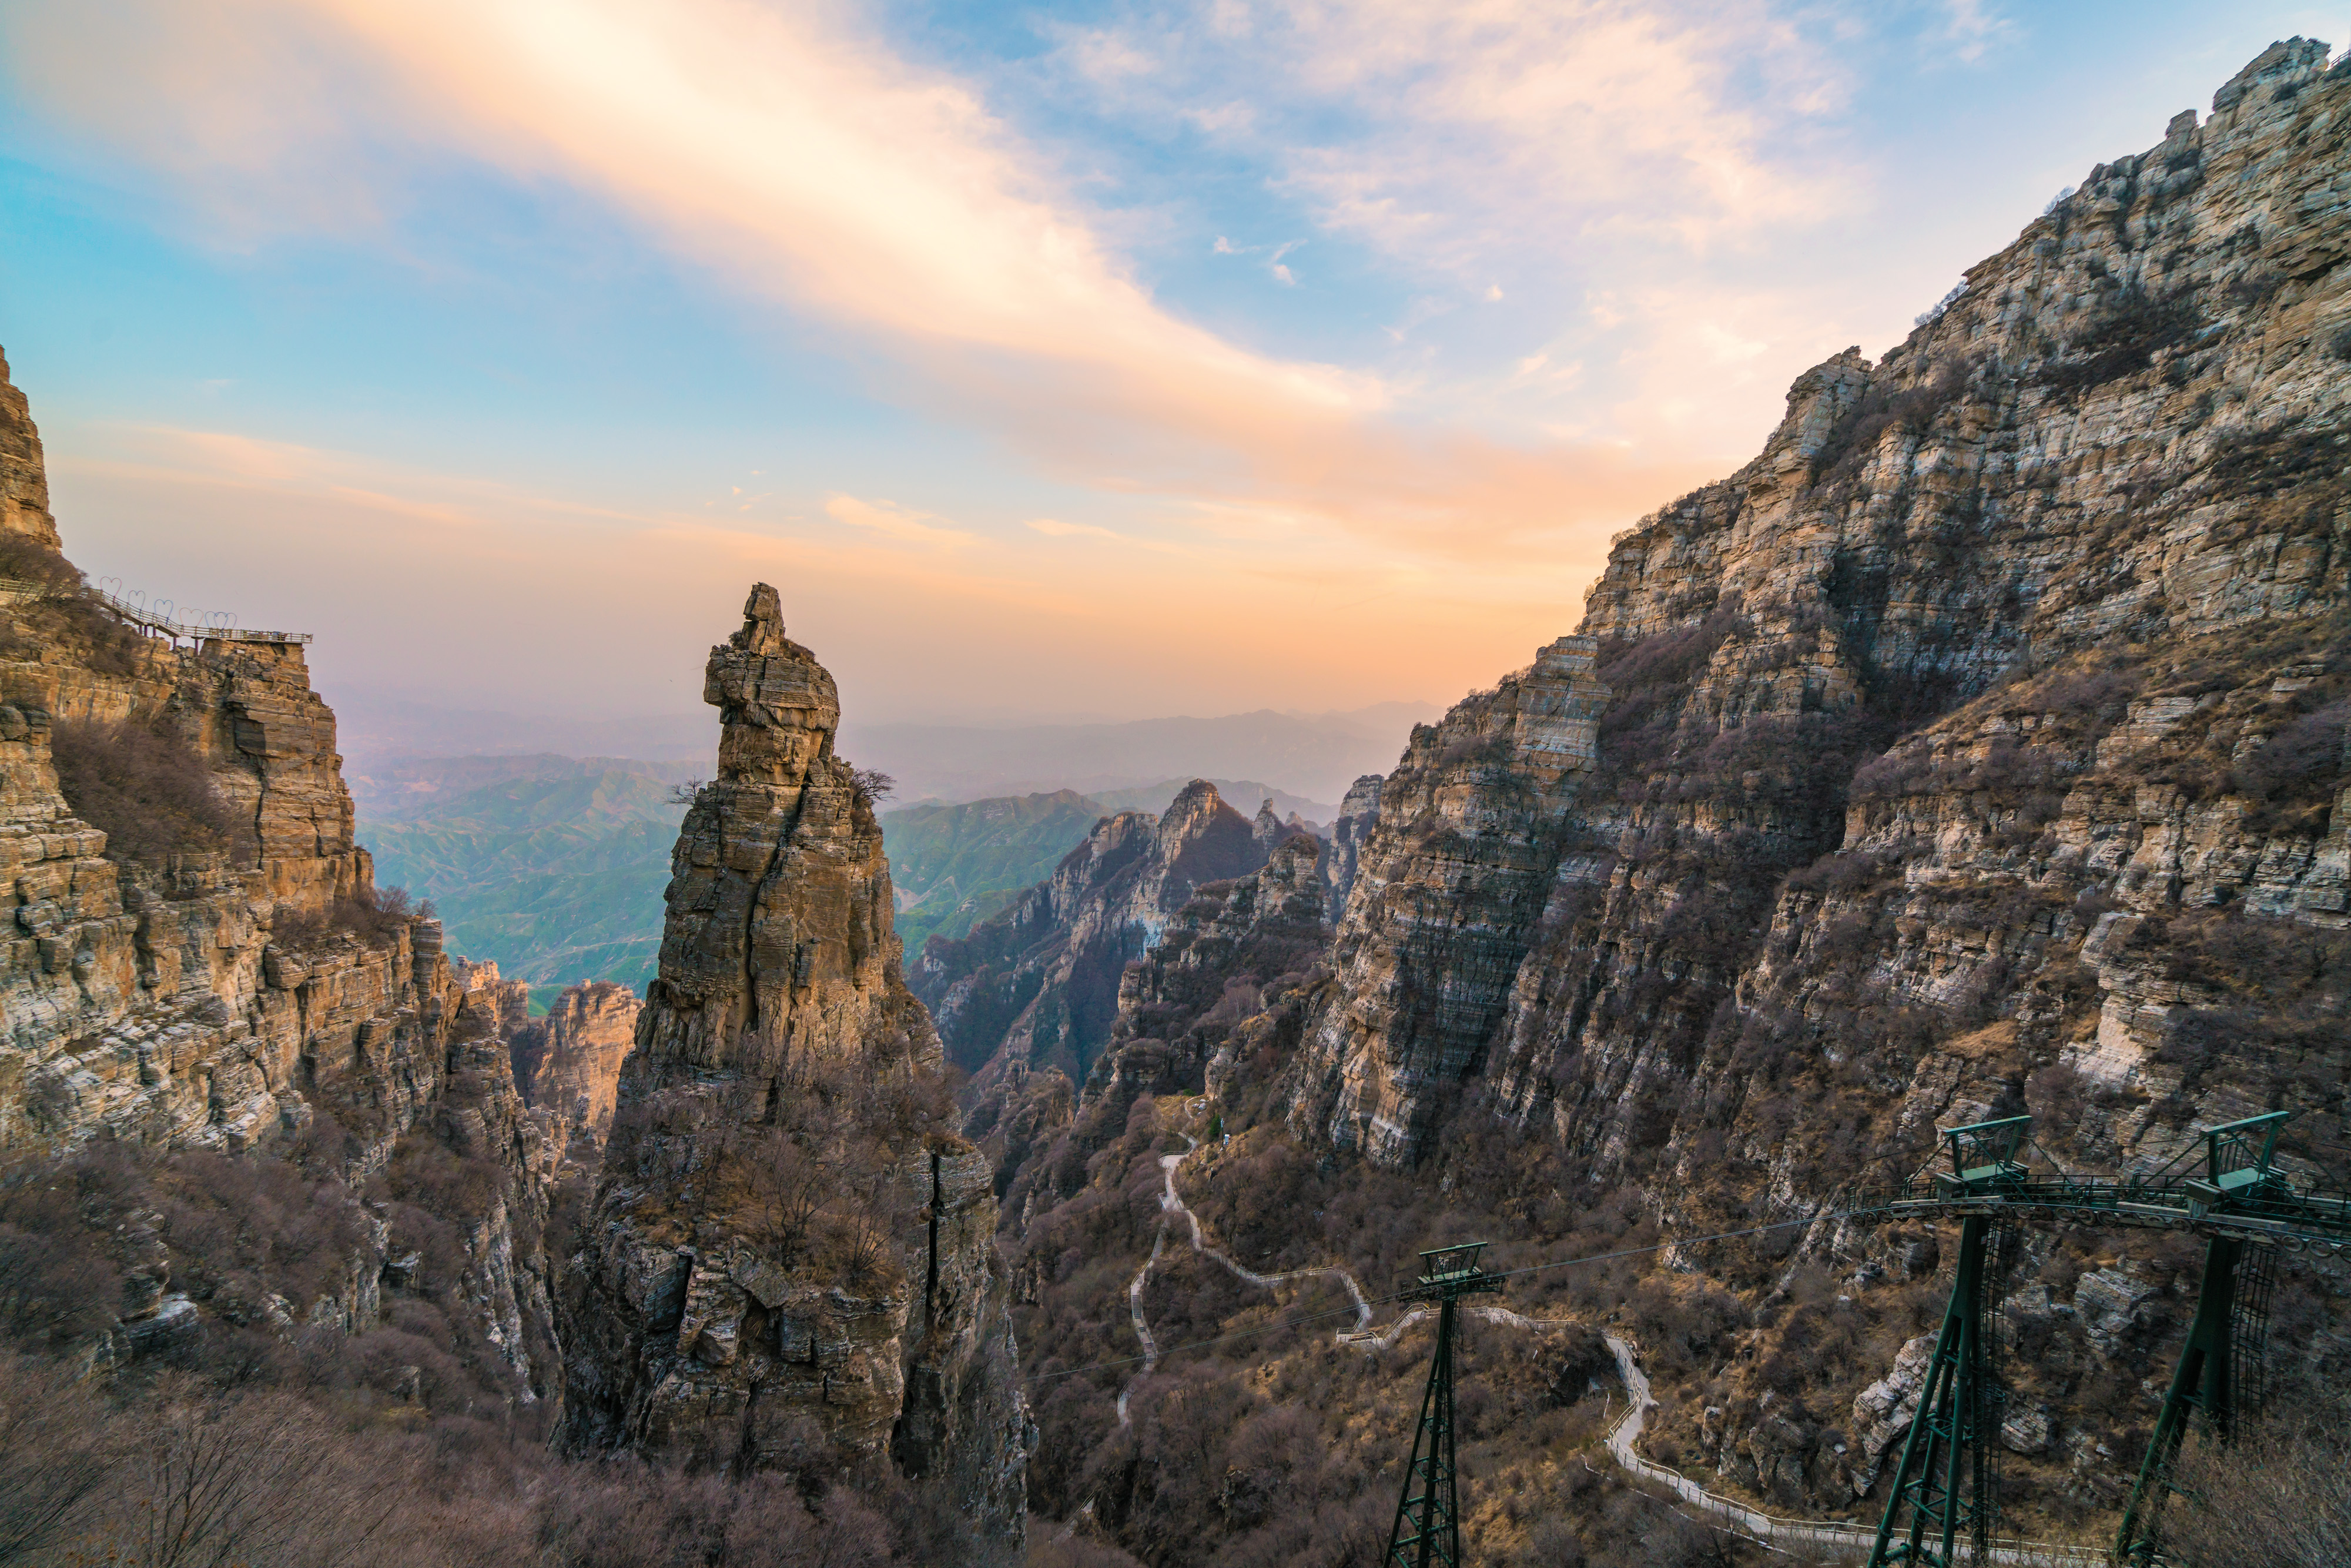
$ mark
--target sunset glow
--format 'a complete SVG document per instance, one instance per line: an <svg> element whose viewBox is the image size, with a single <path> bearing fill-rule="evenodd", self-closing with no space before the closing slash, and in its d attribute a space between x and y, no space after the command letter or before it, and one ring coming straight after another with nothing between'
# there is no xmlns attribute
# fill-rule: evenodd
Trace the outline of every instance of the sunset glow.
<svg viewBox="0 0 2351 1568"><path fill-rule="evenodd" d="M1612 533L1755 449L1795 373L1856 340L1872 355L2095 161L2139 145L2273 36L2351 34L2325 6L1907 6L1176 2L998 13L719 0L232 0L201 8L117 1L9 8L0 338L44 427L67 548L93 574L320 634L314 661L328 697L622 714L694 705L702 650L760 576L867 717L1052 718L1452 700L1573 626Z"/></svg>

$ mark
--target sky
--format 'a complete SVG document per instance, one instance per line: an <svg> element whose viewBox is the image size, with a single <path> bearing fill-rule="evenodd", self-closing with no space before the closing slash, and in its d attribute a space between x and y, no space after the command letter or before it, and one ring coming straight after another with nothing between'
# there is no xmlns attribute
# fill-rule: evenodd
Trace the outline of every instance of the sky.
<svg viewBox="0 0 2351 1568"><path fill-rule="evenodd" d="M1963 1L1680 4L1506 0L1083 0L1032 6L908 0L0 0L0 342L42 428L67 551L90 576L266 628L312 631L315 679L335 705L610 716L698 710L702 659L762 579L866 722L1012 723L1454 701L1574 627L1614 533L1753 455L1801 371L1855 342L1875 356L2095 162L2144 148L2274 38L2351 39L2351 5Z"/></svg>

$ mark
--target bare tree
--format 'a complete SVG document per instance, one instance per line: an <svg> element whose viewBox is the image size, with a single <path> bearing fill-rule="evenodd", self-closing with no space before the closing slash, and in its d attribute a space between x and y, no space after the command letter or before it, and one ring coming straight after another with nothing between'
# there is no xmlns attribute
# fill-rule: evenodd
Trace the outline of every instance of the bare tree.
<svg viewBox="0 0 2351 1568"><path fill-rule="evenodd" d="M2332 1568L2351 1561L2351 1406L2337 1399L2332 1408L2308 1412L2299 1421L2274 1421L2247 1432L2225 1448L2194 1439L2177 1463L2182 1493L2170 1498L2159 1519L2165 1555L2202 1568Z"/></svg>
<svg viewBox="0 0 2351 1568"><path fill-rule="evenodd" d="M28 1560L77 1534L90 1517L118 1458L108 1411L88 1387L59 1368L14 1356L0 1356L0 1564Z"/></svg>

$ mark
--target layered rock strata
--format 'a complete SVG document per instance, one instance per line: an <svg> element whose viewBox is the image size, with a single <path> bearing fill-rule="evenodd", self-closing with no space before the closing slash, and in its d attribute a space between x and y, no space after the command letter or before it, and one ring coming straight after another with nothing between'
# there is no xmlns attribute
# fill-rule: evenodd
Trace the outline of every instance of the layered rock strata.
<svg viewBox="0 0 2351 1568"><path fill-rule="evenodd" d="M346 1189L381 1176L406 1137L422 1137L496 1167L504 1179L486 1210L439 1216L463 1230L460 1291L523 1400L551 1385L552 1366L528 1347L549 1333L547 1283L537 1239L559 1144L517 1094L497 1038L508 1000L495 971L444 954L440 925L378 892L340 771L333 714L311 687L298 644L144 638L94 601L57 549L36 427L0 360L0 533L15 542L23 580L0 610L0 857L10 926L0 970L0 1151L30 1158L105 1138L147 1148L287 1156L318 1180L317 1200L362 1237L337 1289L311 1301L245 1302L173 1289L162 1241L124 1240L142 1259L118 1328L94 1354L106 1362L167 1348L214 1316L355 1332L379 1325L387 1296L403 1291L409 1240ZM108 752L76 788L119 782L102 775L160 753L184 772L172 786L223 830L192 847L126 846L74 813L52 749L60 726Z"/></svg>
<svg viewBox="0 0 2351 1568"><path fill-rule="evenodd" d="M568 1140L585 1140L585 1155L601 1147L616 1104L621 1069L632 1045L640 999L625 986L599 980L568 988L559 993L542 1019L516 1019L506 1030L516 1080L527 1103L560 1118Z"/></svg>
<svg viewBox="0 0 2351 1568"><path fill-rule="evenodd" d="M1499 742L1513 678L1418 734L1383 795L1290 1091L1293 1127L1399 1166L1426 1157L1448 1098L1555 1141L1565 1183L1638 1194L1669 1235L1823 1211L1847 1184L1899 1180L1925 1159L1937 1126L2029 1110L2042 1147L2070 1169L2149 1169L2187 1148L2196 1128L2275 1108L2296 1112L2286 1160L2301 1178L2340 1178L2351 1133L2339 1087L2351 1071L2345 894L2351 669L2351 73L2302 39L2274 46L2148 151L2101 164L1880 361L1849 350L1801 376L1761 456L1623 535L1586 603L1598 724L1578 767L1530 763ZM1708 1272L1764 1301L1702 1423L1664 1423L1740 1485L1789 1507L1844 1506L1876 1485L1899 1369L1804 1372L1825 1307L1767 1326L1810 1269L1874 1315L1926 1239L1821 1226L1780 1272L1717 1248L1673 1255L1693 1298ZM2146 1423L2194 1277L2164 1251L2122 1250L2077 1283L2037 1235L2022 1267L2052 1270L2014 1334L2020 1408L2051 1412L2016 1435L2075 1507L2108 1507L2126 1481L2115 1424ZM2351 1346L2303 1282L2304 1332L2271 1375L2339 1382ZM1855 1451L1834 1425L1849 1407L1870 1443Z"/></svg>
<svg viewBox="0 0 2351 1568"><path fill-rule="evenodd" d="M1597 766L1598 720L1610 693L1593 674L1596 645L1589 637L1563 637L1539 652L1534 664L1456 707L1438 727L1416 726L1398 770L1379 787L1377 814L1367 836L1331 960L1338 986L1317 1019L1300 1064L1293 1119L1301 1128L1389 1161L1411 1158L1435 1103L1425 1092L1476 1070L1505 1009L1509 979L1526 955L1562 861L1577 841L1566 821L1579 781Z"/></svg>
<svg viewBox="0 0 2351 1568"><path fill-rule="evenodd" d="M746 1468L805 1464L810 1433L851 1455L890 1456L908 1475L944 1483L975 1527L973 1562L1017 1553L1023 1521L1023 1413L993 1246L995 1206L986 1159L953 1133L936 1033L902 977L889 874L867 782L832 750L840 707L831 675L785 632L774 589L753 590L740 631L710 654L705 695L723 718L716 779L701 791L680 829L658 974L638 1019L566 1319L566 1443L577 1452L609 1448Z"/></svg>
<svg viewBox="0 0 2351 1568"><path fill-rule="evenodd" d="M55 549L62 547L50 509L43 454L37 427L30 414L28 399L13 382L5 356L0 354L0 535L16 535Z"/></svg>
<svg viewBox="0 0 2351 1568"><path fill-rule="evenodd" d="M1364 845L1377 817L1384 776L1367 775L1357 778L1348 789L1330 830L1330 852L1321 861L1321 872L1327 889L1327 916L1334 925L1343 915L1353 886Z"/></svg>
<svg viewBox="0 0 2351 1568"><path fill-rule="evenodd" d="M2324 754L2339 695L2346 541L2351 217L2327 193L2351 175L2351 73L2325 69L2325 47L2298 41L2273 48L2150 151L2103 164L1880 361L1849 350L1797 379L1784 420L1753 464L1658 512L1616 543L1584 616L1611 698L1592 748L1565 768L1496 751L1498 698L1474 697L1421 735L1384 789L1297 1097L1298 1124L1392 1161L1416 1156L1430 1089L1484 1072L1512 1118L1546 1123L1608 1168L1736 1113L1707 1097L1740 1033L1822 1013L1807 929L1844 920L1852 894L1780 882L1833 852L1906 911L1870 925L1854 967L1909 1005L2010 1017L2053 963L2096 970L2100 1045L2070 1047L2070 1016L2046 1047L2117 1081L2156 1051L2163 995L2127 977L2163 955L2097 944L2080 898L2109 899L2142 920L2227 907L2293 924L2341 919L2340 824L2328 818L2336 761L2252 762L2273 737ZM1856 768L1898 736L1947 710L1937 727L1856 779ZM2223 758L2201 777L2153 758L2199 747Z"/></svg>

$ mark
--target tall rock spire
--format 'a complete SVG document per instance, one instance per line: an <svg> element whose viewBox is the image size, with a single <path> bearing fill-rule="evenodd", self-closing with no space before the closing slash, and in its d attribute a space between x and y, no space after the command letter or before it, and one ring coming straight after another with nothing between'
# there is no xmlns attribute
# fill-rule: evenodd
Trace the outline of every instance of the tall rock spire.
<svg viewBox="0 0 2351 1568"><path fill-rule="evenodd" d="M890 878L869 781L832 752L840 702L830 673L785 633L776 590L761 583L749 595L741 629L709 654L705 695L722 716L717 779L698 791L675 845L660 966L637 1026L569 1305L566 1445L579 1452L622 1446L657 1456L757 1469L805 1463L808 1419L844 1455L889 1456L912 1478L944 1484L977 1530L975 1562L1016 1552L1025 1511L1022 1406L993 1242L995 1203L987 1160L956 1134L935 1029L902 978Z"/></svg>
<svg viewBox="0 0 2351 1568"><path fill-rule="evenodd" d="M902 981L889 873L872 802L852 767L832 754L840 705L833 679L809 650L786 637L775 589L760 583L746 603L744 626L709 655L704 696L722 713L717 779L701 790L683 824L674 855L658 977L652 985L638 1044L644 1069L777 1074L795 1061L861 1060L879 1053L898 1071L936 1072L939 1045L926 1015Z"/></svg>

